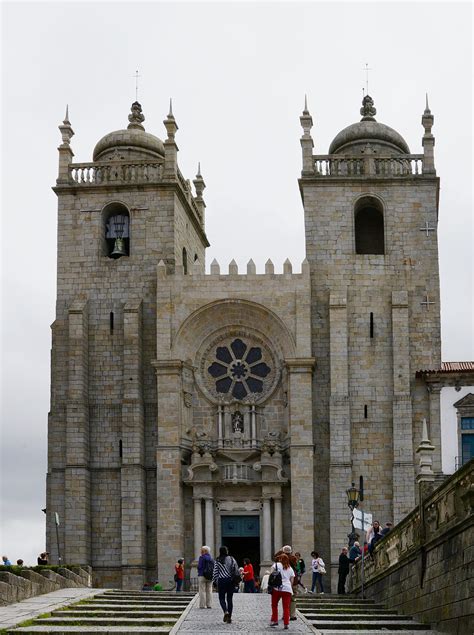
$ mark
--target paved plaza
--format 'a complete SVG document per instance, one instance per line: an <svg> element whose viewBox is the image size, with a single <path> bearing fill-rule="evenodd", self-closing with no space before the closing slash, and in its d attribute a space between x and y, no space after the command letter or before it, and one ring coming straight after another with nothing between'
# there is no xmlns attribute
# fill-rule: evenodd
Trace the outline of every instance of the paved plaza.
<svg viewBox="0 0 474 635"><path fill-rule="evenodd" d="M223 613L216 593L213 593L213 609L199 609L199 602L195 601L175 632L179 634L184 633L196 633L207 632L215 634L229 635L245 633L256 635L266 633L283 631L282 610L280 602L279 613L280 619L278 627L270 627L271 607L271 597L267 594L237 594L233 595L234 607L231 625L223 624ZM298 633L314 633L315 631L300 618L295 621L290 622L289 632Z"/></svg>

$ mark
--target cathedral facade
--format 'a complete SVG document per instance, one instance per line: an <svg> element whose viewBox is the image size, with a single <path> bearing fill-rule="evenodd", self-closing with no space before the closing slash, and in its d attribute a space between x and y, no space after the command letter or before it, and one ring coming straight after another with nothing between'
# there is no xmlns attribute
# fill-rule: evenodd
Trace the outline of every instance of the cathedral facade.
<svg viewBox="0 0 474 635"><path fill-rule="evenodd" d="M415 506L416 450L426 418L434 452L433 469L441 474L439 391L425 383L418 370L440 367L440 317L437 234L439 180L434 165L433 117L427 103L423 116L423 154L411 154L406 141L395 130L376 121L373 99L366 95L361 108L362 120L338 132L325 156L313 154L312 119L306 107L301 116L302 173L299 182L305 220L306 258L297 274L288 260L278 274L269 260L258 275L252 260L241 273L233 260L224 272L215 260L205 274L205 183L199 171L192 185L178 170L176 134L178 126L171 110L165 121L166 141L145 131L140 103L133 103L127 128L106 134L95 146L91 163L74 163L70 141L74 133L67 115L60 128L59 171L54 190L58 197L58 261L56 318L52 326L52 383L49 422L47 494L47 544L53 560L57 557L54 511L60 516L59 544L63 561L92 565L97 585L140 589L144 580L157 580L171 587L176 559L184 556L187 576L193 578L200 546L227 544L234 555L266 566L281 544L291 544L308 560L315 547L335 573L338 556L352 526L345 490L363 474L365 481L365 509L382 522L399 520Z"/></svg>

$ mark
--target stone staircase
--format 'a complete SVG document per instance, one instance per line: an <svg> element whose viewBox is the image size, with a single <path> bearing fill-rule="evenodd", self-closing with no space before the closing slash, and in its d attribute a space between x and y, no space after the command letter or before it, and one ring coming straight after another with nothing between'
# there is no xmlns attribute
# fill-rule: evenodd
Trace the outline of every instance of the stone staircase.
<svg viewBox="0 0 474 635"><path fill-rule="evenodd" d="M90 598L57 610L52 611L50 615L37 617L30 624L7 630L8 634L15 635L21 633L89 634L94 633L129 633L135 635L143 635L151 633L169 634L183 612L194 597L194 593L145 592L112 590L99 593Z"/></svg>
<svg viewBox="0 0 474 635"><path fill-rule="evenodd" d="M380 632L386 635L436 635L435 631L431 630L430 626L416 622L410 617L399 615L372 600L360 599L355 597L326 594L320 595L308 595L297 596L297 607L300 612L320 634L335 635L373 635Z"/></svg>

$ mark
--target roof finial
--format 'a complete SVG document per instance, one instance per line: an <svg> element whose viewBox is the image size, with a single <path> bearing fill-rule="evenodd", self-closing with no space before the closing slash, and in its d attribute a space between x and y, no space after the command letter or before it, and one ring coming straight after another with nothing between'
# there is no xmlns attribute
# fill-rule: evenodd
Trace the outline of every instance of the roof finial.
<svg viewBox="0 0 474 635"><path fill-rule="evenodd" d="M426 91L426 99L425 114L430 114L431 112L429 107L428 98L428 94Z"/></svg>
<svg viewBox="0 0 474 635"><path fill-rule="evenodd" d="M363 97L362 104L362 108L360 109L360 113L362 117L361 121L375 121L376 108L374 106L374 101L368 94Z"/></svg>
<svg viewBox="0 0 474 635"><path fill-rule="evenodd" d="M68 105L67 103L66 108L65 119L63 121L64 124L70 124L69 118Z"/></svg>
<svg viewBox="0 0 474 635"><path fill-rule="evenodd" d="M142 123L145 119L145 117L142 112L141 104L136 100L131 107L131 114L128 115L129 124L127 129L139 129L144 130Z"/></svg>
<svg viewBox="0 0 474 635"><path fill-rule="evenodd" d="M201 177L201 171L200 162L198 162L198 166L197 177Z"/></svg>
<svg viewBox="0 0 474 635"><path fill-rule="evenodd" d="M169 109L168 117L171 118L175 115L173 115L172 106L172 98L170 98Z"/></svg>
<svg viewBox="0 0 474 635"><path fill-rule="evenodd" d="M309 110L308 112L307 100L307 96L305 93L304 110L304 114L308 114Z"/></svg>

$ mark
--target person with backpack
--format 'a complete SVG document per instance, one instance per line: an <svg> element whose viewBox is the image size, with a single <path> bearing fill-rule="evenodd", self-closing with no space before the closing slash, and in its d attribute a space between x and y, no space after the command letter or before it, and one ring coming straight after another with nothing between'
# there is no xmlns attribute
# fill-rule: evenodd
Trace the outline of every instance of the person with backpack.
<svg viewBox="0 0 474 635"><path fill-rule="evenodd" d="M217 584L218 595L220 604L224 614L223 621L230 624L232 622L233 602L233 594L235 589L235 585L241 580L238 564L233 557L229 555L227 546L221 546L219 550L219 554L214 563L213 581Z"/></svg>
<svg viewBox="0 0 474 635"><path fill-rule="evenodd" d="M198 561L198 568L197 566L198 576L199 602L199 606L201 609L208 608L208 609L212 608L212 584L214 568L214 561L210 554L210 548L205 545L201 547L201 554Z"/></svg>
<svg viewBox="0 0 474 635"><path fill-rule="evenodd" d="M268 584L269 592L271 592L272 599L271 603L272 611L270 626L273 627L278 626L278 604L281 598L283 609L283 621L285 630L289 630L290 612L290 605L293 592L293 585L295 577L295 573L293 569L290 565L290 561L287 554L283 553L274 564L269 579Z"/></svg>

